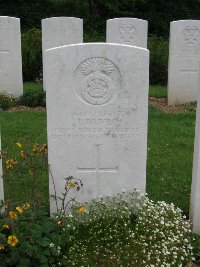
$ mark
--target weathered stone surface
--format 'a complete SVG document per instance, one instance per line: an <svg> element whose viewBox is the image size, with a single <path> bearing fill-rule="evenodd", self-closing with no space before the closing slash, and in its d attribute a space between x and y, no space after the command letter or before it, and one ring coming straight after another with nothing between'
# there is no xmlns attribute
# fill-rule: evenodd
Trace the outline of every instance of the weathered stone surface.
<svg viewBox="0 0 200 267"><path fill-rule="evenodd" d="M170 39L169 54L168 77L168 105L179 104L183 104L188 102L197 101L197 91L200 87L198 75L199 69L200 47L200 20L181 20L177 21L171 22L170 27Z"/></svg>
<svg viewBox="0 0 200 267"><path fill-rule="evenodd" d="M21 40L20 25L20 21L18 18L2 16L0 18L0 92L6 92L11 94L15 96L19 96L23 94L22 68L21 49Z"/></svg>
<svg viewBox="0 0 200 267"><path fill-rule="evenodd" d="M198 101L196 115L196 124L195 135L194 150L193 163L192 184L191 191L190 212L190 218L193 225L192 224L193 232L199 234L200 234L200 89L198 92Z"/></svg>
<svg viewBox="0 0 200 267"><path fill-rule="evenodd" d="M42 20L42 40L43 62L43 67L44 65L44 54L45 50L56 47L72 44L82 43L83 41L83 20L79 18L71 17L50 17L52 18L47 18ZM43 87L46 92L45 83L45 78L43 75L44 85Z"/></svg>
<svg viewBox="0 0 200 267"><path fill-rule="evenodd" d="M48 141L48 154L50 170L53 176L58 196L64 191L65 177L70 176L78 177L83 181L84 187L83 192L79 194L79 200L84 201L100 195L115 194L123 189L130 190L137 188L144 192L146 183L147 126L148 112L148 86L149 64L149 54L148 50L136 47L112 44L93 43L95 44L83 44L71 45L48 50L45 53L45 75L47 94L47 119ZM50 194L54 194L54 186L50 175ZM51 200L51 212L55 212L55 201Z"/></svg>
<svg viewBox="0 0 200 267"><path fill-rule="evenodd" d="M145 20L134 18L117 18L113 19L107 20L107 26L106 41L109 43L117 43L129 45L138 46L143 48L147 48L147 38L148 26L148 22Z"/></svg>
<svg viewBox="0 0 200 267"><path fill-rule="evenodd" d="M78 18L70 17L50 17L52 18L47 18L42 20L42 44L43 54L46 49L49 49L55 47L72 44L81 43L83 42L83 20Z"/></svg>

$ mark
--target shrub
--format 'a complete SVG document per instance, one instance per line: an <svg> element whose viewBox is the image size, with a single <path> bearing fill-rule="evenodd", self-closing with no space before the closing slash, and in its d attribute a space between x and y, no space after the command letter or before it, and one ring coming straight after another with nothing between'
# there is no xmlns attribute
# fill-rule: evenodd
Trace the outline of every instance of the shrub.
<svg viewBox="0 0 200 267"><path fill-rule="evenodd" d="M166 85L167 84L168 76L168 45L169 47L168 40L167 40L161 37L151 36L148 39L148 48L150 51L150 84L162 84Z"/></svg>
<svg viewBox="0 0 200 267"><path fill-rule="evenodd" d="M46 103L45 95L46 95L44 91L40 90L29 90L25 92L24 93L20 98L20 104L23 105L31 107L35 107L40 106L45 107Z"/></svg>
<svg viewBox="0 0 200 267"><path fill-rule="evenodd" d="M36 78L37 78L41 71L42 67L42 45L41 34L41 30L33 28L28 31L27 32L22 34L22 48L23 68L23 77L24 81L32 81Z"/></svg>
<svg viewBox="0 0 200 267"><path fill-rule="evenodd" d="M30 203L14 206L10 202L4 203L2 217L0 221L0 261L2 267L24 267L35 267L95 266L116 267L120 266L145 267L149 266L166 267L180 267L192 260L192 253L190 224L182 214L181 210L170 204L163 202L153 202L145 195L136 190L132 192L123 192L114 196L109 196L84 203L78 203L74 197L81 188L82 184L81 180L71 177L66 178L64 192L60 196L55 193L53 197L56 202L57 213L53 218L48 218L48 213L43 211L40 205L35 205L33 201L37 196L33 190ZM0 152L0 157L6 158L5 169L11 178L16 171L22 175L24 171L31 176L33 183L28 185L35 190L35 178L46 164L47 154L47 146L36 144L29 150L18 141L19 157L11 158L5 153ZM196 256L200 252L197 246ZM21 162L21 166L17 165Z"/></svg>
<svg viewBox="0 0 200 267"><path fill-rule="evenodd" d="M63 259L60 257L61 243L63 248L67 248L67 244L69 243L69 236L67 232L60 234L61 230L55 218L50 219L45 211L31 209L29 202L24 204L13 209L9 209L11 208L5 205L5 213L0 221L0 261L2 267L14 266L25 267L46 267L54 265L58 267L58 263Z"/></svg>
<svg viewBox="0 0 200 267"><path fill-rule="evenodd" d="M66 217L66 224L72 227L73 231L73 237L70 245L68 257L68 266L105 266L109 267L114 266L136 266L140 267L153 266L174 267L181 266L185 262L190 261L192 257L190 241L190 224L182 217L181 210L171 205L161 202L155 203L146 197L142 196L136 191L128 194L123 193L116 196L93 201L82 206L82 211L80 214L80 206L74 207L74 212Z"/></svg>
<svg viewBox="0 0 200 267"><path fill-rule="evenodd" d="M10 94L6 93L0 93L0 109L1 109L5 110L17 105L18 103L18 98L15 97Z"/></svg>

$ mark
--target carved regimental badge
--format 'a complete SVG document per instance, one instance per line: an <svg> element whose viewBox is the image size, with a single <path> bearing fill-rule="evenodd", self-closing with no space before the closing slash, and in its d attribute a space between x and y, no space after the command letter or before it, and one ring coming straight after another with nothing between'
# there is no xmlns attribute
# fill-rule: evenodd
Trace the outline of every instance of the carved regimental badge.
<svg viewBox="0 0 200 267"><path fill-rule="evenodd" d="M136 39L136 30L134 25L130 24L123 24L120 28L120 41L121 39L122 43L129 44L133 44L133 43Z"/></svg>
<svg viewBox="0 0 200 267"><path fill-rule="evenodd" d="M183 38L186 43L190 45L193 45L199 42L200 40L200 29L198 27L194 26L190 26L186 27L183 31Z"/></svg>
<svg viewBox="0 0 200 267"><path fill-rule="evenodd" d="M120 88L121 78L119 71L117 67L114 63L107 59L102 57L91 57L82 62L78 67L75 73L76 77L75 80L81 82L76 85L76 92L80 98L90 104L99 105L107 103L115 97L118 93Z"/></svg>

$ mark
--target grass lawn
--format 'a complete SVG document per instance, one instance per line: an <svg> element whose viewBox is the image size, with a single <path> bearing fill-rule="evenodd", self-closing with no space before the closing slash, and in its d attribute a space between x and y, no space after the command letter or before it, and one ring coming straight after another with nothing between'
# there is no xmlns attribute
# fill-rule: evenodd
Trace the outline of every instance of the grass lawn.
<svg viewBox="0 0 200 267"><path fill-rule="evenodd" d="M149 105L148 145L147 183L147 192L152 199L157 200L164 200L168 202L172 202L186 212L189 210L189 202L192 171L193 144L194 140L195 113L170 114L164 113ZM19 152L15 143L19 141L23 143L46 143L47 138L46 127L46 112L16 112L0 111L0 121L2 136L2 149L9 152L10 155L17 155ZM151 86L150 91L151 96L163 97L166 96L166 87ZM25 83L25 90L42 90L42 84ZM47 188L43 191L47 192L48 188L48 182L46 181L40 186ZM8 189L5 185L5 196L7 193ZM46 199L49 194L45 193ZM26 189L22 187L22 191ZM9 190L11 187L9 184Z"/></svg>
<svg viewBox="0 0 200 267"><path fill-rule="evenodd" d="M35 83L31 82L27 82L25 83L24 84L24 92L38 90L42 90L43 86L42 83Z"/></svg>
<svg viewBox="0 0 200 267"><path fill-rule="evenodd" d="M155 98L160 97L158 98L163 97L167 97L167 88L166 86L156 85L152 85L154 86L150 86L149 91L149 96L152 97L157 97Z"/></svg>

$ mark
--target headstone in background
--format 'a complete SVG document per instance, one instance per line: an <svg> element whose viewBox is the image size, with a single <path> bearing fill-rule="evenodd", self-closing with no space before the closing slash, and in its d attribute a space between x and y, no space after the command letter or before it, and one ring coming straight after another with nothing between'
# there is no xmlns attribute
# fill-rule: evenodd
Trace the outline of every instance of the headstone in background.
<svg viewBox="0 0 200 267"><path fill-rule="evenodd" d="M193 163L192 184L191 192L190 209L190 219L192 223L193 232L197 234L200 234L200 86L199 88L198 95L198 99L196 115L196 124L195 135L194 150ZM200 74L199 76L199 81L200 79Z"/></svg>
<svg viewBox="0 0 200 267"><path fill-rule="evenodd" d="M4 201L4 193L3 178L3 170L2 163L1 148L1 131L0 133L0 203L3 199Z"/></svg>
<svg viewBox="0 0 200 267"><path fill-rule="evenodd" d="M120 192L122 188L129 190L137 188L144 192L146 184L147 129L148 109L149 65L149 51L141 48L117 44L93 43L89 44L80 44L61 47L45 51L45 75L47 94L47 120L48 142L48 156L50 169L54 180L58 196L64 191L65 182L64 177L73 176L81 179L84 186L83 193L79 195L79 200L83 201L90 200L95 196L113 194ZM54 194L54 186L50 176L50 194ZM55 201L51 199L51 213L55 211Z"/></svg>
<svg viewBox="0 0 200 267"><path fill-rule="evenodd" d="M117 43L136 46L144 48L147 48L147 38L148 26L148 22L145 20L134 18L117 18L113 19L107 20L107 25L106 42L111 43Z"/></svg>
<svg viewBox="0 0 200 267"><path fill-rule="evenodd" d="M0 93L5 92L13 95L14 96L19 96L23 94L22 66L21 47L21 40L20 23L20 19L12 17L0 16Z"/></svg>
<svg viewBox="0 0 200 267"><path fill-rule="evenodd" d="M182 20L178 21L174 21L170 23L170 40L169 53L168 76L168 104L171 105L177 104L176 105L192 102L197 100L197 91L200 87L198 75L199 71L200 47L200 20Z"/></svg>
<svg viewBox="0 0 200 267"><path fill-rule="evenodd" d="M83 41L83 20L79 18L69 17L50 17L52 18L47 18L42 20L42 44L43 54L46 49L50 49L50 48L71 44L82 43Z"/></svg>
<svg viewBox="0 0 200 267"><path fill-rule="evenodd" d="M44 54L45 50L56 47L72 44L83 43L83 20L79 18L69 17L50 17L52 18L47 18L42 20L42 40L43 62L43 67L44 65ZM45 80L43 76L44 84L44 90L46 90L45 85Z"/></svg>

